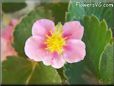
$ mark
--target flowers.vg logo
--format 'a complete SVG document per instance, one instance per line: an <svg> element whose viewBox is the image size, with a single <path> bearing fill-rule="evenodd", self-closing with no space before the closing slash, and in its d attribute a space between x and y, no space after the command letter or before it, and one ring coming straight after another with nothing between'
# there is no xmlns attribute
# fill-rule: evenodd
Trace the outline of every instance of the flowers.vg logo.
<svg viewBox="0 0 114 86"><path fill-rule="evenodd" d="M110 3L97 2L92 3L94 2L89 2L83 3L85 2L77 2L79 1L75 2L75 5L81 7L113 7L114 5L114 4Z"/></svg>

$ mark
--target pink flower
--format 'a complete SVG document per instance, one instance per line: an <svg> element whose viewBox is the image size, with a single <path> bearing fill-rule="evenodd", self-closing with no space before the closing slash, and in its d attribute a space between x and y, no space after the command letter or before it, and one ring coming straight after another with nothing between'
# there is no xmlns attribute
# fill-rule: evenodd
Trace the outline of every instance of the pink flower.
<svg viewBox="0 0 114 86"><path fill-rule="evenodd" d="M1 61L7 60L6 59L7 56L12 56L16 55L16 53L13 47L12 46L13 32L13 30L16 24L17 24L17 20L13 19L13 21L12 19L10 23L6 28L2 29L1 34Z"/></svg>
<svg viewBox="0 0 114 86"><path fill-rule="evenodd" d="M32 36L29 38L27 40L25 44L25 53L29 58L34 60L35 61L41 61L46 65L50 65L55 68L62 68L60 67L64 66L65 62L71 63L78 62L84 59L86 53L85 50L85 46L84 42L81 41L82 35L83 37L84 29L78 21L73 21L65 23L62 27L62 25L63 24L59 23L55 26L53 21L46 19L42 19L37 21L33 24L32 31Z"/></svg>

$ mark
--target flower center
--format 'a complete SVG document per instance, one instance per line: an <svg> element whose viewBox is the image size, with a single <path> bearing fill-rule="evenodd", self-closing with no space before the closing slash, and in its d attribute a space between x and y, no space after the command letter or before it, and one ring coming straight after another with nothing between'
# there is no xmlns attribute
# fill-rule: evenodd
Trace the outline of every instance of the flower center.
<svg viewBox="0 0 114 86"><path fill-rule="evenodd" d="M51 32L51 34L49 37L48 35L46 36L47 38L45 42L47 46L47 48L45 49L47 49L51 52L56 52L60 54L63 52L63 47L65 44L65 40L62 36L62 27L61 23L59 23L56 25L56 29L55 32Z"/></svg>

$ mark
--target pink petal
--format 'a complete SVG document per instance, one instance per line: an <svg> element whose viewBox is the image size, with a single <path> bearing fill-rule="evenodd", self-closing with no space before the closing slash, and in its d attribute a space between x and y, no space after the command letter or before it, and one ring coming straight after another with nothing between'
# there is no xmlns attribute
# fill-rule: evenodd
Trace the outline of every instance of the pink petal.
<svg viewBox="0 0 114 86"><path fill-rule="evenodd" d="M81 39L83 35L84 29L82 25L81 26L80 22L76 21L70 21L72 22L68 22L64 24L63 29L63 37L67 37L68 39L72 38L73 39Z"/></svg>
<svg viewBox="0 0 114 86"><path fill-rule="evenodd" d="M52 56L51 57L50 52L46 51L46 53L42 60L43 62L43 64L47 65L47 66L51 64Z"/></svg>
<svg viewBox="0 0 114 86"><path fill-rule="evenodd" d="M12 46L11 41L5 39L1 37L1 61L7 60L6 59L6 57L9 56L13 56L17 55L17 54L13 47Z"/></svg>
<svg viewBox="0 0 114 86"><path fill-rule="evenodd" d="M54 26L55 26L53 21L46 19L41 19L37 21L33 24L32 30L32 34L35 35L45 36L47 34L51 31L54 31Z"/></svg>
<svg viewBox="0 0 114 86"><path fill-rule="evenodd" d="M6 40L10 40L14 37L12 37L13 35L13 31L17 23L17 20L16 19L12 19L6 28L2 29L1 32L1 37L5 38Z"/></svg>
<svg viewBox="0 0 114 86"><path fill-rule="evenodd" d="M17 19L12 19L9 25L10 25L14 27L17 25L18 21Z"/></svg>
<svg viewBox="0 0 114 86"><path fill-rule="evenodd" d="M71 39L73 40L68 40L66 46L64 48L65 52L64 50L65 54L64 52L64 59L69 63L79 62L79 61L83 60L86 54L85 48L85 44L80 40L79 40Z"/></svg>
<svg viewBox="0 0 114 86"><path fill-rule="evenodd" d="M0 58L1 56L1 61L4 61L6 58L6 51L5 53L7 45L6 40L1 37L1 54Z"/></svg>
<svg viewBox="0 0 114 86"><path fill-rule="evenodd" d="M53 53L52 56L53 57L51 61L51 66L58 69L59 68L63 67L65 63L65 62L64 58L60 55L56 54L58 53Z"/></svg>
<svg viewBox="0 0 114 86"><path fill-rule="evenodd" d="M6 28L1 30L1 37L2 37L7 40L11 40L12 39L13 27L11 26L7 26Z"/></svg>
<svg viewBox="0 0 114 86"><path fill-rule="evenodd" d="M7 42L6 52L6 56L13 56L17 55L17 54L13 47L11 42Z"/></svg>
<svg viewBox="0 0 114 86"><path fill-rule="evenodd" d="M30 58L36 61L41 61L42 59L45 55L45 50L44 52L45 45L43 43L44 39L41 37L37 36L33 36L28 39L27 40L25 44L25 49L24 47L25 51L25 54Z"/></svg>
<svg viewBox="0 0 114 86"><path fill-rule="evenodd" d="M2 61L6 60L6 57L9 56L16 56L17 54L13 47L12 46L13 32L15 25L16 27L17 21L16 19L12 19L8 25L5 27L7 28L1 29L0 37L1 35L1 59Z"/></svg>

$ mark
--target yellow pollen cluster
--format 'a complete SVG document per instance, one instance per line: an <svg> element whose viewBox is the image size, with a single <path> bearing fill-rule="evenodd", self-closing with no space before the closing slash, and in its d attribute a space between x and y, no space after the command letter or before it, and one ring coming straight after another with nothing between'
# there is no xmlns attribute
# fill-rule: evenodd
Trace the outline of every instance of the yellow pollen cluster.
<svg viewBox="0 0 114 86"><path fill-rule="evenodd" d="M45 43L47 46L47 48L45 49L47 49L51 52L55 52L59 53L59 54L63 52L63 47L65 44L65 40L62 36L62 27L60 23L56 26L56 28L55 32L51 32L51 36L46 36L47 38L45 42Z"/></svg>

